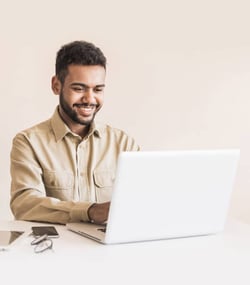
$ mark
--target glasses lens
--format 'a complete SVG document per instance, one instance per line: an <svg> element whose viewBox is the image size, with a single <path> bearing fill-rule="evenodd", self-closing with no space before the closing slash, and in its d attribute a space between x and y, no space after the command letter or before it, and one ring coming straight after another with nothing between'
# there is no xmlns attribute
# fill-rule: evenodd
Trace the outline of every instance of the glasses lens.
<svg viewBox="0 0 250 285"><path fill-rule="evenodd" d="M52 249L53 243L51 239L48 239L43 241L37 245L36 246L34 249L35 253L39 253L43 252L48 249Z"/></svg>

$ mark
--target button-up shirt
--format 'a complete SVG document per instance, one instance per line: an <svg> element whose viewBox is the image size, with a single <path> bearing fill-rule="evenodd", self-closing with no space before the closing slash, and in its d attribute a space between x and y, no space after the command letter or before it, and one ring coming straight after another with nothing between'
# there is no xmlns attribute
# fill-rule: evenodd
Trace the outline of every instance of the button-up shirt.
<svg viewBox="0 0 250 285"><path fill-rule="evenodd" d="M139 147L134 140L121 130L113 128L108 125L97 123L92 123L89 133L84 139L71 131L68 127L62 120L56 108L52 118L17 134L13 140L11 154L11 200L10 204L12 212L16 219L35 221L40 221L64 224L68 222L83 221L88 221L87 211L92 204L110 201L112 193L112 186L115 178L117 159L120 152L125 151L138 151Z"/></svg>

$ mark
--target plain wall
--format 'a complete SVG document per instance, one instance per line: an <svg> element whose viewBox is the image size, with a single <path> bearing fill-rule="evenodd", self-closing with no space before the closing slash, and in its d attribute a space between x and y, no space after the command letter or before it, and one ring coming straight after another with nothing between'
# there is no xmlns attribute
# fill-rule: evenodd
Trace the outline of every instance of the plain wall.
<svg viewBox="0 0 250 285"><path fill-rule="evenodd" d="M134 137L144 150L195 149L241 147L241 159L233 192L230 214L250 223L250 150L250 115L248 111L250 104L250 37L249 30L250 22L248 1L213 0L207 1L193 0L159 1L133 0L119 1L115 0L95 1L74 0L68 1L61 0L45 1L24 0L22 1L0 1L0 30L1 40L0 53L1 135L0 158L0 219L12 218L9 206L10 189L9 156L13 136L19 131L46 119L51 116L58 102L58 97L54 96L50 88L50 81L54 73L55 55L60 46L72 40L85 40L93 42L102 49L108 60L105 105L96 118L126 131Z"/></svg>

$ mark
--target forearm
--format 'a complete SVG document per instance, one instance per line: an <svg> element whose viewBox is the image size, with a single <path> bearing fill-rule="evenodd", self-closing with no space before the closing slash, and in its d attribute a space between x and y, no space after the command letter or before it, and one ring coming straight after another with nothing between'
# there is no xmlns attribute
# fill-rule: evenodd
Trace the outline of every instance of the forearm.
<svg viewBox="0 0 250 285"><path fill-rule="evenodd" d="M92 204L88 202L83 202L61 201L58 199L50 197L45 197L37 194L35 190L24 190L26 191L21 191L12 196L10 205L13 213L16 219L31 221L39 221L44 222L66 224L67 222L88 221L88 217L87 213L88 209Z"/></svg>

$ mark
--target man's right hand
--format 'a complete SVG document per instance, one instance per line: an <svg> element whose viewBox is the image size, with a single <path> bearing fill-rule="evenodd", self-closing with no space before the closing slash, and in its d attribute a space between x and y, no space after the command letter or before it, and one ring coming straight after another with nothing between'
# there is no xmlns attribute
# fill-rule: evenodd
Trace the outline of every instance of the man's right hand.
<svg viewBox="0 0 250 285"><path fill-rule="evenodd" d="M107 202L103 203L96 203L90 206L90 207L88 210L88 214L90 221L96 224L102 224L107 221L108 217L109 210L110 206L110 202Z"/></svg>

